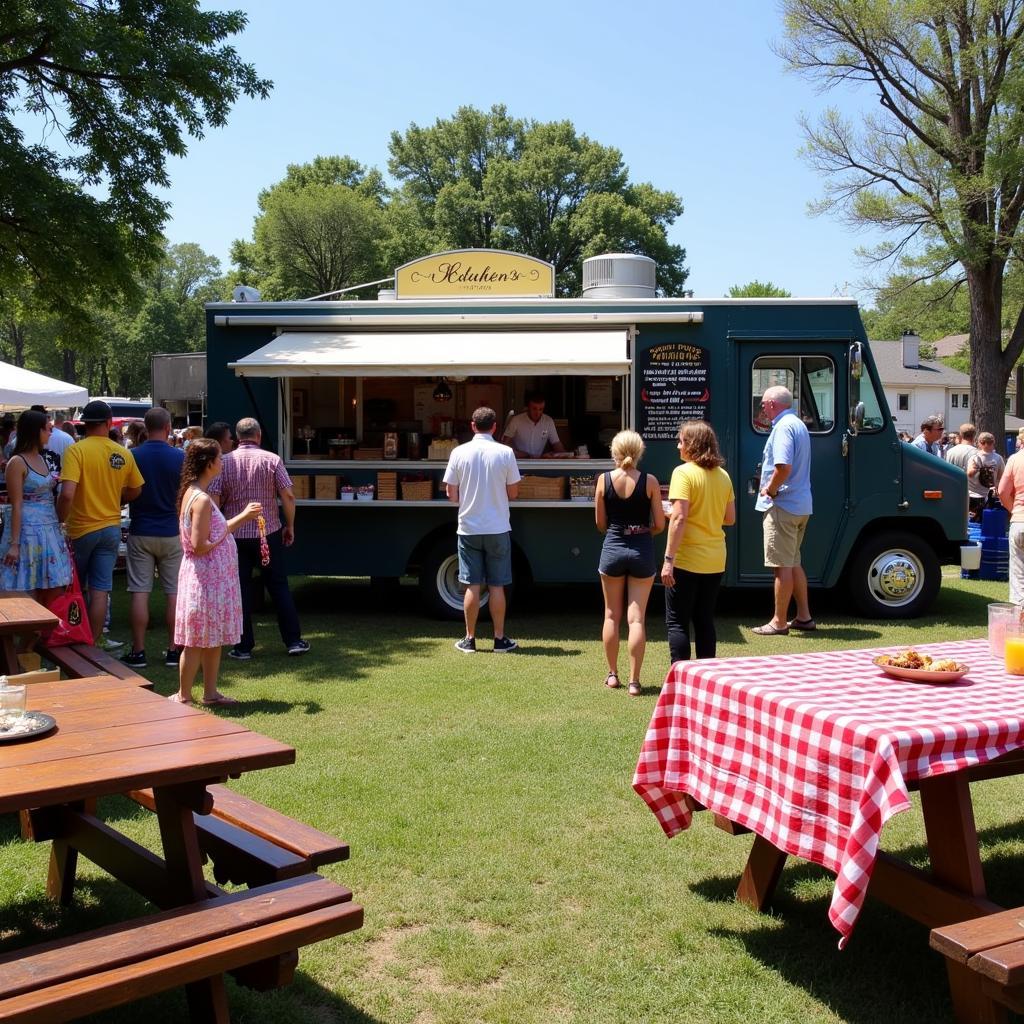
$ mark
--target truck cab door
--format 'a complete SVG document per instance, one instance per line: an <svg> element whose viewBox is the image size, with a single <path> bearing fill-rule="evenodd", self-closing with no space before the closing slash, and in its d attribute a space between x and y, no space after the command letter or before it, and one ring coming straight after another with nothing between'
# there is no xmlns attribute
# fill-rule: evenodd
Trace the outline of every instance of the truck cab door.
<svg viewBox="0 0 1024 1024"><path fill-rule="evenodd" d="M822 582L830 562L846 492L846 472L842 451L846 415L840 385L845 363L845 344L841 351L834 341L818 341L773 339L736 342L739 392L737 434L737 461L734 478L737 482L736 575L730 572L730 581L746 584L771 581L772 571L764 566L763 553L762 513L755 509L759 485L763 452L771 426L760 411L761 396L769 387L783 385L794 394L794 411L807 424L811 442L811 479L814 507L801 552L801 561L810 582Z"/></svg>

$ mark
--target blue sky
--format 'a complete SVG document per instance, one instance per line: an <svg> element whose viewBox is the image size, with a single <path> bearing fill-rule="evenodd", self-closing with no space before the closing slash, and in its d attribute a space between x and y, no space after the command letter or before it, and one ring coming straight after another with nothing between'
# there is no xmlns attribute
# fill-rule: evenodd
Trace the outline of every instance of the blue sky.
<svg viewBox="0 0 1024 1024"><path fill-rule="evenodd" d="M461 0L433 3L394 0L381 6L311 0L251 0L239 4L249 15L249 28L233 42L241 54L276 84L268 101L239 101L227 126L191 143L188 158L171 162L171 216L166 232L172 242L194 241L226 263L232 239L250 236L258 191L282 178L286 165L342 152L386 172L389 132L451 116L462 103L485 109L501 101L514 116L543 120L570 119L581 133L620 149L633 179L679 193L686 211L671 229L671 240L686 247L689 283L698 296L721 296L733 284L769 279L800 296L826 296L841 291L869 300L861 287L868 273L855 256L855 248L872 240L829 217L809 218L805 204L821 194L821 179L799 157L798 114L819 112L828 102L852 108L870 102L867 95L819 96L811 83L786 72L769 45L782 34L781 17L771 0L726 0L712 5L688 0L571 3L519 0L515 4Z"/></svg>

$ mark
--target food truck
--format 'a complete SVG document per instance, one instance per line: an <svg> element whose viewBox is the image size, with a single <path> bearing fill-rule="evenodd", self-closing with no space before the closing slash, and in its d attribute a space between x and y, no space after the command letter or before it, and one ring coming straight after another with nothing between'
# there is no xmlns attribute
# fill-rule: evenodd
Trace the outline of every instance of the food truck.
<svg viewBox="0 0 1024 1024"><path fill-rule="evenodd" d="M814 506L801 556L812 587L846 586L860 612L873 617L908 618L924 612L939 591L941 563L956 561L967 534L966 479L962 471L898 440L855 301L851 299L706 299L658 297L651 259L618 253L584 261L582 298L557 298L551 264L509 252L467 250L429 255L397 269L392 287L371 300L220 303L207 306L208 414L214 420L255 416L264 426L264 444L281 454L294 481L299 513L291 573L417 579L426 606L438 615L461 616L463 594L457 580L456 509L446 500L442 478L452 447L469 440L472 411L486 405L498 412L499 437L530 391L541 391L565 453L518 462L524 480L511 512L515 584L595 580L601 539L594 526L592 501L596 475L610 468L609 441L619 429L635 428L648 445L642 467L666 484L679 459L675 439L681 421L698 417L713 423L737 495L737 524L728 531L727 587L766 587L772 574L763 566L761 516L754 506L768 424L760 417L759 398L769 385L786 385L811 435Z"/></svg>

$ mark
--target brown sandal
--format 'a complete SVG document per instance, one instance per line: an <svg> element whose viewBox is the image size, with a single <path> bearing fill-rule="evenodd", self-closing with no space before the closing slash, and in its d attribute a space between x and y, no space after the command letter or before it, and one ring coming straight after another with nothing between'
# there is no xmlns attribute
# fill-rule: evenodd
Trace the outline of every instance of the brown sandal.
<svg viewBox="0 0 1024 1024"><path fill-rule="evenodd" d="M609 688L619 688L621 684L616 672L609 672L606 677L604 685Z"/></svg>

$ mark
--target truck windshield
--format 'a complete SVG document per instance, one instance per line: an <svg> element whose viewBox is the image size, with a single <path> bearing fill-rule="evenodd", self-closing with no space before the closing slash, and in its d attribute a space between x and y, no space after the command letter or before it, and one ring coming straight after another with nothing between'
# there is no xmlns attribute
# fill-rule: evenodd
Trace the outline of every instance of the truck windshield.
<svg viewBox="0 0 1024 1024"><path fill-rule="evenodd" d="M772 355L758 357L752 365L751 422L756 432L767 433L772 426L763 416L760 409L760 400L765 390L773 386L785 386L794 396L794 412L801 417L811 433L828 433L833 429L835 422L836 375L834 361L826 356L796 356Z"/></svg>

